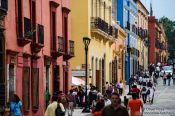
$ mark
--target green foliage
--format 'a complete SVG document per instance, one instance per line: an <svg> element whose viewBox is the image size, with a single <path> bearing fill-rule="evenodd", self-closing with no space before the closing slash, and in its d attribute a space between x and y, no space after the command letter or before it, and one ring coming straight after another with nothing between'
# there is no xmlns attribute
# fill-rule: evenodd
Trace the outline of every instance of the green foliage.
<svg viewBox="0 0 175 116"><path fill-rule="evenodd" d="M175 49L175 21L173 21L168 18L164 16L165 17L160 18L159 22L160 20L160 24L161 22L163 24L165 31L166 37L167 35L168 43L168 47L170 54L170 58L173 59L174 59L175 55L175 54L171 54L174 53Z"/></svg>

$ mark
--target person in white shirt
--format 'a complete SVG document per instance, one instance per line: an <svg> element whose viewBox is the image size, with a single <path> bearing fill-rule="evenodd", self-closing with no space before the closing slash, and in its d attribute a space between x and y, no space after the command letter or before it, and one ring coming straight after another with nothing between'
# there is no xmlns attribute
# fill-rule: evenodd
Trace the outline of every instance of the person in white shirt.
<svg viewBox="0 0 175 116"><path fill-rule="evenodd" d="M105 107L111 105L111 103L110 98L109 100L107 94L104 95Z"/></svg>
<svg viewBox="0 0 175 116"><path fill-rule="evenodd" d="M123 93L123 83L124 82L120 81L119 86L119 93L121 97Z"/></svg>

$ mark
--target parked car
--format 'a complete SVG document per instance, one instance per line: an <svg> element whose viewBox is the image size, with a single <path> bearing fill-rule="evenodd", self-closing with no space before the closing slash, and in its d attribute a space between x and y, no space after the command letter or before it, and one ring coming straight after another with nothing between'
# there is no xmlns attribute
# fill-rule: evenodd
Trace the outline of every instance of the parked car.
<svg viewBox="0 0 175 116"><path fill-rule="evenodd" d="M165 71L166 76L169 72L172 76L173 72L173 66L169 65L171 66L163 66L161 72L160 71L160 76L164 76L163 75Z"/></svg>

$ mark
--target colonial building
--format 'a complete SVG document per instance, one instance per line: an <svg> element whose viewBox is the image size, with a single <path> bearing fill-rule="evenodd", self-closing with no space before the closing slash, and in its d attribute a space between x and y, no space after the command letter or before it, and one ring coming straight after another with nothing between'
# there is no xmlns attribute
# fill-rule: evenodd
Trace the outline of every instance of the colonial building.
<svg viewBox="0 0 175 116"><path fill-rule="evenodd" d="M149 23L148 24L148 32L150 44L149 49L149 53L148 51L149 56L148 60L149 64L158 64L156 63L161 62L161 54L162 50L161 49L162 45L160 44L162 44L161 39L162 33L162 29L160 25L155 16L150 16L148 19Z"/></svg>
<svg viewBox="0 0 175 116"><path fill-rule="evenodd" d="M112 80L114 79L113 77L117 76L117 82L123 81L124 85L126 81L125 78L125 57L126 49L125 45L126 37L127 36L126 33L123 28L120 27L119 22L118 20L117 22L117 0L113 0L112 9L112 25L118 29L118 35L116 41L115 39L115 44L113 44L113 56L114 60L112 66L112 70L116 70L112 72L117 72L112 74Z"/></svg>
<svg viewBox="0 0 175 116"><path fill-rule="evenodd" d="M139 51L139 55L138 53L139 59L138 58L139 63L139 70L147 70L148 68L148 48L149 44L148 37L148 15L149 13L145 6L144 6L140 0L137 1L138 10L138 14L137 29L136 27L138 38L137 43L137 47ZM134 27L133 25L133 29L134 31Z"/></svg>
<svg viewBox="0 0 175 116"><path fill-rule="evenodd" d="M8 10L6 18L5 16L4 35L4 40L3 44L4 51L1 51L0 54L3 53L5 60L3 60L4 68L3 72L5 76L0 82L5 85L5 97L4 101L9 102L12 96L15 92L19 96L22 102L25 115L33 115L42 116L44 112L49 99L46 100L45 94L52 94L56 92L61 91L67 93L71 86L71 81L70 64L69 59L74 56L74 50L73 52L74 42L70 38L70 15L69 0L17 0L1 0L3 7L8 3ZM2 67L0 65L0 72ZM5 8L1 10L5 10Z"/></svg>
<svg viewBox="0 0 175 116"><path fill-rule="evenodd" d="M87 37L91 38L91 41L89 46L88 57L88 67L91 73L89 74L88 79L88 83L92 83L93 85L97 86L98 89L103 90L106 81L110 82L113 73L111 69L112 69L113 55L112 45L115 43L115 39L117 39L117 32L118 30L114 27L112 25L112 1L110 0L73 0L71 1L71 5L72 23L71 21L72 27L71 25L72 34L71 32L72 37L75 42L76 46L75 47L75 57L71 60L72 66L73 71L84 71L85 63L85 54L83 41L83 37L87 36ZM73 75L78 77L79 78L83 78L86 76L84 75ZM113 80L117 80L117 76L116 78L115 76ZM116 69L115 72L117 71Z"/></svg>
<svg viewBox="0 0 175 116"><path fill-rule="evenodd" d="M164 29L163 24L160 24L161 30L162 31L160 43L160 55L161 53L160 58L161 56L160 61L163 65L164 64L167 62L169 56L168 49L168 45L166 35Z"/></svg>
<svg viewBox="0 0 175 116"><path fill-rule="evenodd" d="M135 28L137 24L137 17L138 9L137 7L136 0L117 0L117 20L121 28L122 27L124 29L127 34L127 38L125 42L126 44L126 49L127 51L125 57L125 72L126 76L125 76L127 84L129 84L129 80L130 76L135 74L138 69L138 56L139 52L137 48L137 39L138 37L136 32L137 32ZM134 30L131 29L134 27Z"/></svg>

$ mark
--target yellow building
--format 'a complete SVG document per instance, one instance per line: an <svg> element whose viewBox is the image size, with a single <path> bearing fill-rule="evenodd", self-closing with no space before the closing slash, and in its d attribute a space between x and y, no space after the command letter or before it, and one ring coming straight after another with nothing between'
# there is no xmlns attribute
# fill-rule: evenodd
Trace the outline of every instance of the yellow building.
<svg viewBox="0 0 175 116"><path fill-rule="evenodd" d="M163 26L163 24L159 24L161 28L161 34L160 47L160 52L161 50L160 55L160 62L164 64L164 62L165 64L168 59L168 57L169 53L168 55L167 44L167 40L165 32Z"/></svg>
<svg viewBox="0 0 175 116"><path fill-rule="evenodd" d="M110 78L112 74L111 66L113 59L113 52L112 47L114 43L117 36L116 33L117 33L117 29L116 29L112 26L111 25L112 20L111 16L112 10L112 0L71 0L71 5L70 3L71 9L71 24L72 22L71 29L72 30L71 35L72 38L75 42L75 57L71 59L71 63L73 76L74 76L82 78L85 76L81 73L79 72L83 72L85 64L85 54L83 40L82 38L86 36L92 39L91 40L89 47L88 56L88 67L90 71L88 79L88 83L91 83L96 86L101 90L104 88L105 82L110 82Z"/></svg>
<svg viewBox="0 0 175 116"><path fill-rule="evenodd" d="M113 55L112 70L114 70L113 72L117 71L115 74L114 72L111 78L112 79L111 82L113 83L116 79L117 81L118 82L123 81L124 85L125 83L125 58L126 46L125 48L126 44L125 46L126 35L127 36L125 31L114 21L112 21L113 23L112 25L118 29L117 39L116 39L114 44L113 45Z"/></svg>
<svg viewBox="0 0 175 116"><path fill-rule="evenodd" d="M148 68L148 42L149 44L148 39L148 15L149 13L145 6L144 6L140 0L137 1L138 9L138 19L137 24L138 30L137 28L138 36L137 45L138 45L137 47L139 51L139 68L143 70L147 70Z"/></svg>

